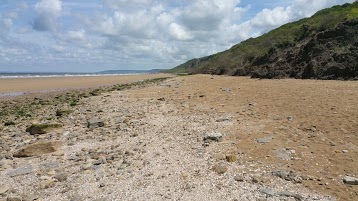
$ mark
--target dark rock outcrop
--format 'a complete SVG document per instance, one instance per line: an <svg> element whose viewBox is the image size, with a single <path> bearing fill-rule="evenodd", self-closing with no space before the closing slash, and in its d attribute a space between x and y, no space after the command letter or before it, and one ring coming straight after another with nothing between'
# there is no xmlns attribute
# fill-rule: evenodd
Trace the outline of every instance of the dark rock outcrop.
<svg viewBox="0 0 358 201"><path fill-rule="evenodd" d="M314 78L321 79L358 80L358 19L344 22L338 25L336 28L317 33L314 37L304 40L292 47L284 47L272 48L269 53L261 57L255 58L253 65L258 67L256 69L252 74L252 78L287 78L285 77L308 79Z"/></svg>

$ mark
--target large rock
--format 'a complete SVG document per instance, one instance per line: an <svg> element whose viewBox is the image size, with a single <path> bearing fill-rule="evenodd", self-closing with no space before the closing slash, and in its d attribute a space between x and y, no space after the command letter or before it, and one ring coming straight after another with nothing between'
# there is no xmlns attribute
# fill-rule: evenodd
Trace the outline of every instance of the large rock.
<svg viewBox="0 0 358 201"><path fill-rule="evenodd" d="M104 125L104 120L99 119L95 118L94 118L92 119L91 119L87 121L87 127L90 128L94 128L103 127Z"/></svg>
<svg viewBox="0 0 358 201"><path fill-rule="evenodd" d="M35 171L34 170L34 169L32 165L30 164L23 166L16 169L12 170L8 172L7 173L8 176L13 177L21 175L29 174Z"/></svg>
<svg viewBox="0 0 358 201"><path fill-rule="evenodd" d="M350 185L358 185L358 178L353 177L349 176L345 176L343 179L343 182Z"/></svg>
<svg viewBox="0 0 358 201"><path fill-rule="evenodd" d="M33 124L25 130L28 132L32 135L39 134L45 134L51 131L60 129L63 126L60 124Z"/></svg>
<svg viewBox="0 0 358 201"><path fill-rule="evenodd" d="M62 142L58 141L49 141L47 142L41 142L25 146L26 147L23 147L15 153L12 155L15 157L26 157L37 156L45 154L54 152L58 150L58 149L62 144Z"/></svg>

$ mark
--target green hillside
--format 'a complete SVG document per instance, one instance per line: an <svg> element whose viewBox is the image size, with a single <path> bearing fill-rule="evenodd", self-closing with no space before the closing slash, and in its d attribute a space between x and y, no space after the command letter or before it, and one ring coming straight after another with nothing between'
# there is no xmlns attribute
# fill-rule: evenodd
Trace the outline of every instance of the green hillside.
<svg viewBox="0 0 358 201"><path fill-rule="evenodd" d="M262 65L259 61L271 54L270 51L289 48L298 47L304 45L310 40L318 35L319 33L335 29L342 23L358 19L358 2L350 4L345 4L341 6L336 6L319 11L311 17L302 19L296 22L286 24L257 38L251 38L238 44L223 52L197 59L193 59L168 71L172 73L205 73L218 74L241 75L250 75Z"/></svg>

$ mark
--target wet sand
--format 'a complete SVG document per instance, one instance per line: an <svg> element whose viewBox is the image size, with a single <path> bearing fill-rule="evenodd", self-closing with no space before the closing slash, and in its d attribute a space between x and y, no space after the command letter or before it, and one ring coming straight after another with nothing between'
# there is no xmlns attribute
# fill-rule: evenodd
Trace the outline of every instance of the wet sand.
<svg viewBox="0 0 358 201"><path fill-rule="evenodd" d="M6 94L10 96L15 95L21 95L22 92L54 91L68 89L90 88L95 87L133 82L141 80L156 78L161 77L167 77L170 75L164 74L143 74L139 75L132 75L110 76L99 76L77 77L63 77L41 78L14 78L0 79L0 94Z"/></svg>

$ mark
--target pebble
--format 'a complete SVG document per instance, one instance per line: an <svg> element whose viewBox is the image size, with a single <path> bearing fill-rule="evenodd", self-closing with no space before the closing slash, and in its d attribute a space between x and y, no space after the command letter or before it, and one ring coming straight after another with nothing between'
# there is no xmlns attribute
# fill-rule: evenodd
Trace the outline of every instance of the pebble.
<svg viewBox="0 0 358 201"><path fill-rule="evenodd" d="M277 193L279 196L292 197L296 199L294 200L300 201L304 199L301 195L291 192L286 191Z"/></svg>
<svg viewBox="0 0 358 201"><path fill-rule="evenodd" d="M234 180L240 182L242 182L246 179L241 175L236 175L234 178Z"/></svg>
<svg viewBox="0 0 358 201"><path fill-rule="evenodd" d="M275 150L274 149L273 154L278 158L284 160L289 160L291 159L291 155L290 157L291 152L289 150L281 148L279 148Z"/></svg>
<svg viewBox="0 0 358 201"><path fill-rule="evenodd" d="M267 188L263 188L265 189L260 189L259 192L268 196L272 197L276 195L275 191L273 189Z"/></svg>
<svg viewBox="0 0 358 201"><path fill-rule="evenodd" d="M22 197L18 195L14 194L10 194L7 198L7 200L5 201L22 201Z"/></svg>
<svg viewBox="0 0 358 201"><path fill-rule="evenodd" d="M228 122L232 120L228 118L220 118L222 119L217 119L216 122Z"/></svg>
<svg viewBox="0 0 358 201"><path fill-rule="evenodd" d="M223 173L227 172L228 168L226 166L222 165L214 165L212 168L213 171L219 174L225 174Z"/></svg>
<svg viewBox="0 0 358 201"><path fill-rule="evenodd" d="M57 151L51 154L54 156L64 156L64 151L60 150L58 151Z"/></svg>
<svg viewBox="0 0 358 201"><path fill-rule="evenodd" d="M299 182L302 180L302 177L297 175L297 174L291 171L285 170L273 170L272 173L273 176L275 176L279 177L288 181Z"/></svg>
<svg viewBox="0 0 358 201"><path fill-rule="evenodd" d="M222 91L227 92L231 92L233 90L230 88L222 88Z"/></svg>
<svg viewBox="0 0 358 201"><path fill-rule="evenodd" d="M87 127L91 129L92 128L96 128L105 126L104 125L104 120L99 119L95 118L91 119L90 118L87 122Z"/></svg>
<svg viewBox="0 0 358 201"><path fill-rule="evenodd" d="M272 136L268 136L268 137L261 138L257 138L256 141L257 143L264 144L271 142L273 138Z"/></svg>
<svg viewBox="0 0 358 201"><path fill-rule="evenodd" d="M216 132L209 132L211 133L206 133L203 139L205 140L203 141L208 140L217 141L217 142L224 136L220 133Z"/></svg>
<svg viewBox="0 0 358 201"><path fill-rule="evenodd" d="M4 186L0 186L0 195L1 195L7 192L10 188L9 186L5 185Z"/></svg>
<svg viewBox="0 0 358 201"><path fill-rule="evenodd" d="M225 160L226 159L226 155L221 153L218 153L213 155L213 159L218 160Z"/></svg>
<svg viewBox="0 0 358 201"><path fill-rule="evenodd" d="M86 163L87 164L83 164L81 167L82 170L88 170L92 168L92 163Z"/></svg>
<svg viewBox="0 0 358 201"><path fill-rule="evenodd" d="M55 181L55 180L51 178L49 179L48 179L41 181L39 185L41 189L46 189L52 187L54 185Z"/></svg>
<svg viewBox="0 0 358 201"><path fill-rule="evenodd" d="M288 116L287 119L289 121L293 121L294 117L292 116Z"/></svg>
<svg viewBox="0 0 358 201"><path fill-rule="evenodd" d="M227 162L236 162L237 160L237 156L233 154L229 155L225 155L227 156L225 157Z"/></svg>
<svg viewBox="0 0 358 201"><path fill-rule="evenodd" d="M54 176L54 177L57 181L62 182L67 180L68 174L66 173L59 173Z"/></svg>

